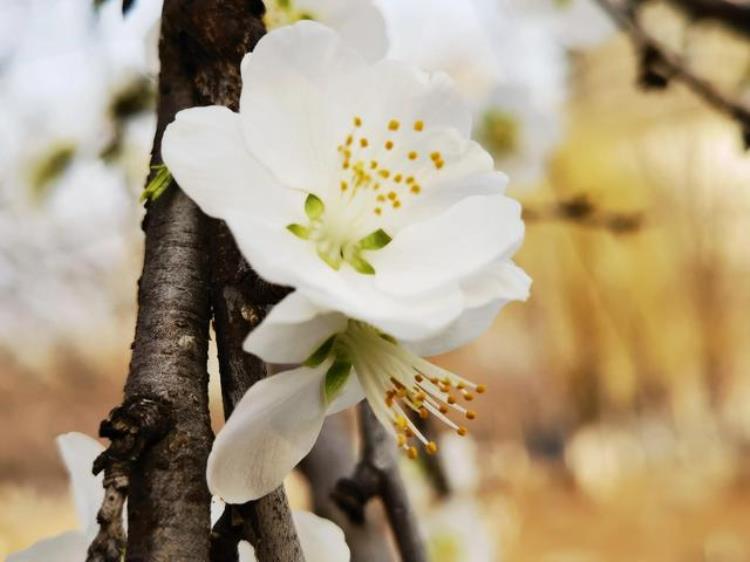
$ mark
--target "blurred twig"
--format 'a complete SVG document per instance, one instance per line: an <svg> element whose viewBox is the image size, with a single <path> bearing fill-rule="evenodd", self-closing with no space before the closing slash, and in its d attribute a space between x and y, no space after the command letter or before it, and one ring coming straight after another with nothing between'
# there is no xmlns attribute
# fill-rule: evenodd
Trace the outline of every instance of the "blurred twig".
<svg viewBox="0 0 750 562"><path fill-rule="evenodd" d="M595 0L628 35L636 48L641 53L642 69L641 83L646 87L664 88L672 80L679 81L708 104L738 122L742 128L743 138L747 146L750 142L750 107L718 90L711 82L693 73L682 57L668 50L646 32L639 22L635 7L639 2L632 3L622 0ZM715 4L706 0L701 2L681 2L687 4Z"/></svg>
<svg viewBox="0 0 750 562"><path fill-rule="evenodd" d="M711 20L719 22L739 33L750 37L750 2L739 0L667 0L672 4L690 16L693 20Z"/></svg>
<svg viewBox="0 0 750 562"><path fill-rule="evenodd" d="M416 515L411 507L405 487L398 470L394 440L390 437L375 416L367 402L363 401L359 406L360 422L363 444L362 458L351 477L339 480L333 494L334 501L347 513L353 522L364 522L364 509L369 500L378 495L382 500L403 562L427 562L425 546L419 530Z"/></svg>
<svg viewBox="0 0 750 562"><path fill-rule="evenodd" d="M608 230L615 234L628 234L639 230L643 224L643 216L641 212L626 212L608 211L597 208L585 194L580 194L567 199L541 206L524 206L524 219L528 222L567 221L584 226Z"/></svg>

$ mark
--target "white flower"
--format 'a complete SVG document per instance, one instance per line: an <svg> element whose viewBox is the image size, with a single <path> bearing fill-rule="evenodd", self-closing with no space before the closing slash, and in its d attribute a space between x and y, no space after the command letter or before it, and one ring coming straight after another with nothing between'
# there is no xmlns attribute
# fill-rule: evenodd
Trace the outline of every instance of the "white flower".
<svg viewBox="0 0 750 562"><path fill-rule="evenodd" d="M9 556L6 562L69 562L85 560L88 548L98 531L97 514L104 497L103 474L95 476L91 473L94 461L104 449L99 442L82 433L70 433L59 436L56 440L71 481L71 488L81 529L67 532L49 539L41 540L28 548ZM349 552L343 532L332 522L307 512L293 512L293 518L305 558L309 562L348 562ZM255 562L254 551L249 543L243 542L239 546L240 562ZM224 503L217 498L212 498L211 509L211 521L214 525L224 510ZM127 524L127 514L124 514L124 523Z"/></svg>
<svg viewBox="0 0 750 562"><path fill-rule="evenodd" d="M539 18L520 17L519 10L502 9L496 0L378 0L384 12L391 43L388 57L413 63L430 70L443 70L455 79L461 92L470 100L475 117L474 135L495 157L498 168L508 172L514 183L532 183L541 177L547 157L559 140L561 104L566 94L566 59L549 21Z"/></svg>
<svg viewBox="0 0 750 562"><path fill-rule="evenodd" d="M429 75L398 62L384 61L369 65L327 28L307 21L269 33L243 63L243 88L240 115L219 106L182 111L166 131L162 148L165 161L181 186L208 214L225 219L245 257L264 279L298 289L280 303L247 341L245 349L272 363L308 362L308 366L269 378L252 387L218 437L208 466L211 489L228 501L239 502L265 494L275 487L313 445L326 415L362 399L357 379L382 423L394 432L402 447L413 456L417 451L409 439L413 435L433 451L401 409L414 407L422 415L432 413L463 434L466 430L444 416L450 410L468 418L474 417L449 394L471 398L476 385L423 361L416 353L433 354L459 346L486 330L505 302L527 298L529 278L509 260L524 237L519 205L504 195L505 176L494 171L491 157L469 139L470 113L444 75Z"/></svg>
<svg viewBox="0 0 750 562"><path fill-rule="evenodd" d="M102 485L103 475L93 476L92 471L93 460L104 450L101 444L89 437L79 433L69 433L57 437L57 444L71 480L71 487L80 526L78 530L69 531L49 539L41 540L23 551L9 555L7 562L70 562L76 560L85 560L88 547L97 532L96 516L104 496L104 490Z"/></svg>
<svg viewBox="0 0 750 562"><path fill-rule="evenodd" d="M440 504L424 519L428 549L431 562L497 562L504 558L499 556L493 536L497 537L497 529L492 533L488 530L485 517L483 517L476 502L469 497L456 497Z"/></svg>
<svg viewBox="0 0 750 562"><path fill-rule="evenodd" d="M375 61L386 54L388 44L383 16L372 0L267 0L264 21L268 29L271 30L303 20L313 20L323 24L338 32L344 42L356 49L369 60Z"/></svg>

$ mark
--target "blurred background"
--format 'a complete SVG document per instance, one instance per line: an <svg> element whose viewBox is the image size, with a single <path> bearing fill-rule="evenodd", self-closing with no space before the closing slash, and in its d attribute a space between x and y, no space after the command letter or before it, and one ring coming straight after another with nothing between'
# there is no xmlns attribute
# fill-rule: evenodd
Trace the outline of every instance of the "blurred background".
<svg viewBox="0 0 750 562"><path fill-rule="evenodd" d="M392 43L390 53L435 69L471 69L455 79L476 104L475 134L511 176L511 192L525 204L528 236L517 260L534 280L531 300L510 305L481 340L436 360L489 388L476 404L478 415L470 438L443 435L441 462L453 492L446 498L434 492L419 463L403 463L436 562L750 562L750 161L737 123L711 109L678 82L653 92L639 87L639 60L627 36L617 32L598 6L587 0L466 0L467 10L457 15L435 0L401 13L395 0L378 2ZM65 470L55 451L54 436L71 430L96 435L99 422L120 399L134 329L136 284L142 260L141 202L154 126L159 1L138 0L125 17L117 0L0 0L0 505L0 557L76 525ZM674 4L651 0L639 14L643 28L683 58L688 68L737 100L749 100L750 42L719 23L691 22ZM464 18L451 39L439 21L415 34L408 18ZM289 478L292 503L303 507L310 496L301 477ZM419 39L420 53L398 31L409 28ZM279 1L268 7L284 13L289 3ZM314 15L315 1L300 2ZM219 425L219 399L213 413Z"/></svg>

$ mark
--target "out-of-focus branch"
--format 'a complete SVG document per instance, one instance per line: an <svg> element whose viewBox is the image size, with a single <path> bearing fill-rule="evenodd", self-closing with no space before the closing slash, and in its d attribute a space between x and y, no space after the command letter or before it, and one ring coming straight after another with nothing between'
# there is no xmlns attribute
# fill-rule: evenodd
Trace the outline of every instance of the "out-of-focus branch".
<svg viewBox="0 0 750 562"><path fill-rule="evenodd" d="M577 195L570 198L545 205L535 206L524 205L524 220L531 223L536 222L564 221L588 227L608 230L615 234L628 234L638 231L643 224L643 215L639 212L632 212L628 213L615 211L604 210L596 207L586 195Z"/></svg>
<svg viewBox="0 0 750 562"><path fill-rule="evenodd" d="M623 0L596 0L599 4L628 35L641 54L643 67L642 72L642 84L647 87L664 87L672 80L679 81L714 108L735 120L741 125L746 145L750 140L750 107L720 91L709 81L693 73L681 56L671 52L647 33L638 21L637 12L630 3Z"/></svg>
<svg viewBox="0 0 750 562"><path fill-rule="evenodd" d="M694 20L712 20L723 24L737 32L750 37L750 5L747 1L737 0L667 0Z"/></svg>
<svg viewBox="0 0 750 562"><path fill-rule="evenodd" d="M416 516L410 504L406 490L398 469L395 444L375 416L367 402L363 401L359 406L361 431L363 443L362 457L351 477L340 480L337 484L333 496L338 506L346 512L352 521L360 522L364 520L364 509L368 501L374 497L379 496L383 503L403 562L427 562L425 546L420 533Z"/></svg>
<svg viewBox="0 0 750 562"><path fill-rule="evenodd" d="M310 483L313 505L315 513L336 523L344 532L351 554L351 562L390 562L391 558L388 542L384 540L385 522L382 517L374 517L372 513L360 524L351 521L347 515L341 511L333 500L332 493L338 480L346 475L353 474L356 462L352 431L346 411L327 418L320 435L313 449L302 462L299 467Z"/></svg>

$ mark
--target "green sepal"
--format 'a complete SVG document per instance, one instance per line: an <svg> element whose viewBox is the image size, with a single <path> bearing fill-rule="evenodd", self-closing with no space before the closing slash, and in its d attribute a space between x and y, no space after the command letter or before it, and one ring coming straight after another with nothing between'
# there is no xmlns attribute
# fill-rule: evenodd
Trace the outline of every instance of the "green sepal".
<svg viewBox="0 0 750 562"><path fill-rule="evenodd" d="M346 358L338 356L326 373L324 392L326 403L333 401L343 388L351 373L352 365L351 361Z"/></svg>
<svg viewBox="0 0 750 562"><path fill-rule="evenodd" d="M342 258L333 256L324 252L317 250L317 255L329 266L336 271L340 269Z"/></svg>
<svg viewBox="0 0 750 562"><path fill-rule="evenodd" d="M308 240L310 235L310 229L300 224L292 223L286 227L290 232L299 238L304 240Z"/></svg>
<svg viewBox="0 0 750 562"><path fill-rule="evenodd" d="M377 250L383 248L391 242L392 238L382 229L379 229L361 239L358 243L359 248L363 250Z"/></svg>
<svg viewBox="0 0 750 562"><path fill-rule="evenodd" d="M358 254L354 254L348 261L353 268L358 272L362 274L371 275L375 275L375 270L373 266Z"/></svg>
<svg viewBox="0 0 750 562"><path fill-rule="evenodd" d="M309 194L306 199L305 204L305 212L308 217L312 220L316 220L322 216L325 209L324 204L320 198L313 194Z"/></svg>
<svg viewBox="0 0 750 562"><path fill-rule="evenodd" d="M304 366L309 367L316 367L323 363L330 353L334 344L336 336L334 335L330 337L309 356L303 363Z"/></svg>
<svg viewBox="0 0 750 562"><path fill-rule="evenodd" d="M396 345L398 342L394 337L388 334L384 333L380 333L379 335L381 339L382 339L388 342Z"/></svg>
<svg viewBox="0 0 750 562"><path fill-rule="evenodd" d="M170 185L173 179L171 173L164 164L152 166L152 169L157 172L153 178L147 185L140 197L140 202L143 202L147 200L154 201L162 195Z"/></svg>

